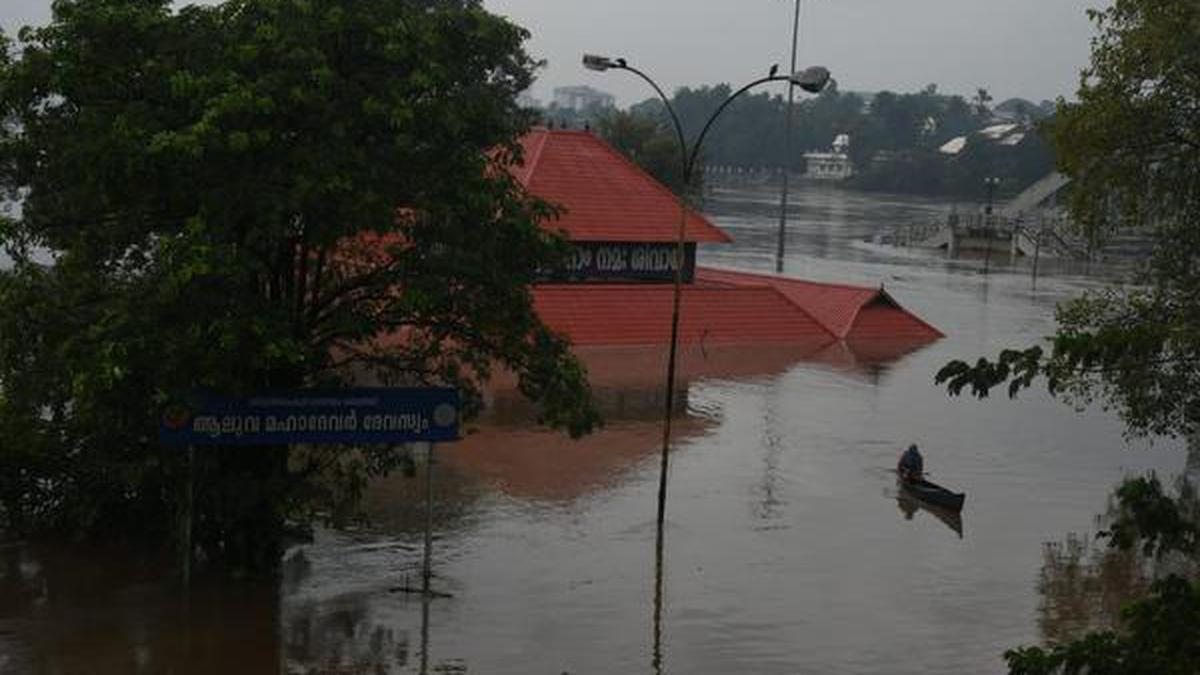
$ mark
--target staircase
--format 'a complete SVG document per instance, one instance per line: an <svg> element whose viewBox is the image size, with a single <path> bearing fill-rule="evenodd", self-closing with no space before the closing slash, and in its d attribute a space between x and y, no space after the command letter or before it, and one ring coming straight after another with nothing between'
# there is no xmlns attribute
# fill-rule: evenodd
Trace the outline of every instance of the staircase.
<svg viewBox="0 0 1200 675"><path fill-rule="evenodd" d="M1026 213L1044 210L1046 207L1045 203L1050 200L1060 191L1070 183L1070 178L1058 172L1053 172L1032 184L1006 205L1001 212L1004 217L1017 218Z"/></svg>

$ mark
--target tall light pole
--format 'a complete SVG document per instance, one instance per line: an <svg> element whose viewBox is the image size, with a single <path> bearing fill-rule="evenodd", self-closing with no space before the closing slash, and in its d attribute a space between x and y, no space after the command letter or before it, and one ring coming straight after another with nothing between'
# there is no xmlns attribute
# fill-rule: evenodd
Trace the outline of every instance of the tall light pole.
<svg viewBox="0 0 1200 675"><path fill-rule="evenodd" d="M1000 178L991 176L985 178L985 182L987 198L985 209L985 259L984 274L989 272L993 233L993 202L995 189L1000 184Z"/></svg>
<svg viewBox="0 0 1200 675"><path fill-rule="evenodd" d="M683 190L676 242L671 332L668 363L666 401L662 450L657 522L661 524L664 518L666 485L676 367L679 315L685 243L685 234L690 188L700 148L714 122L732 101L756 86L770 82L786 82L810 93L819 93L830 80L830 72L822 66L814 66L785 76L772 74L753 81L731 94L707 120L689 149L681 122L669 99L656 82L622 58L612 58L587 54L583 56L583 66L599 72L614 69L626 70L638 76L652 87L664 104L675 130L681 153Z"/></svg>
<svg viewBox="0 0 1200 675"><path fill-rule="evenodd" d="M782 176L781 202L776 255L776 273L782 273L785 248L786 228L788 212L789 179L791 156L794 97L794 87L789 83L786 112L784 158ZM796 69L797 52L800 12L800 0L795 0L795 4L789 73L794 73Z"/></svg>
<svg viewBox="0 0 1200 675"><path fill-rule="evenodd" d="M715 121L731 102L754 87L769 82L787 82L811 93L819 93L830 80L829 69L816 65L796 73L794 67L787 76L775 75L774 70L766 77L755 80L732 93L710 116L689 149L680 120L669 99L658 84L643 72L629 65L625 59L585 54L582 61L586 68L601 72L613 69L625 70L634 74L650 85L662 101L672 122L680 149L682 176L682 191L675 249L671 328L666 383L665 405L656 518L656 559L654 621L654 650L652 662L655 671L660 672L662 664L661 639L661 621L663 601L662 584L665 510L671 429L674 402L682 278L685 253L685 236L689 197L692 179L700 149L705 138Z"/></svg>

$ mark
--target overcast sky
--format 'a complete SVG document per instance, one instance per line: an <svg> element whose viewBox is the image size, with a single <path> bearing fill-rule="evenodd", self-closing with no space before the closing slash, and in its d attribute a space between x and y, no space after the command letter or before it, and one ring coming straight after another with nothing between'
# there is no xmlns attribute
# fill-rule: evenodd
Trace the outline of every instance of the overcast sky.
<svg viewBox="0 0 1200 675"><path fill-rule="evenodd" d="M799 63L829 66L843 90L876 91L884 88L905 93L935 82L943 92L970 94L979 86L987 87L998 101L1017 95L1037 101L1074 93L1080 69L1086 64L1093 30L1085 9L1107 5L1110 0L802 0ZM548 63L532 93L547 101L554 85L589 84L616 94L622 105L649 97L647 87L626 73L588 73L578 63L583 51L624 57L650 74L669 92L680 86L722 82L743 83L764 74L772 63L788 64L793 0L483 0L488 8L531 30L530 52ZM0 23L10 34L20 25L48 20L50 0L0 0Z"/></svg>

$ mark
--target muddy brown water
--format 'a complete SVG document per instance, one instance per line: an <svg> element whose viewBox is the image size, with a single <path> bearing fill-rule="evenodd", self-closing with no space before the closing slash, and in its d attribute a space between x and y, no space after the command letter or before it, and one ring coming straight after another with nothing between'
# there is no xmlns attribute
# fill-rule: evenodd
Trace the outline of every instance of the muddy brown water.
<svg viewBox="0 0 1200 675"><path fill-rule="evenodd" d="M1013 400L951 399L931 381L943 363L1024 344L1052 332L1054 303L1103 283L1105 269L1047 264L1035 289L1024 266L993 259L986 276L979 261L948 261L937 255L862 243L881 228L944 216L946 203L806 186L794 205L787 273L816 279L878 285L947 334L946 339L883 362L789 362L687 381L670 478L660 662L652 667L652 617L659 394L642 390L613 393L623 412L603 432L577 444L512 422L488 426L465 442L437 450L434 586L452 596L424 602L394 589L417 579L421 558L421 483L397 474L373 485L366 501L373 525L354 531L318 531L314 542L289 549L277 584L202 584L186 599L155 574L164 562L131 560L120 550L10 545L0 549L0 673L635 673L1001 673L1003 650L1037 640L1037 584L1043 542L1090 529L1111 488L1125 475L1153 469L1168 475L1184 467L1185 453L1172 442L1126 444L1118 419L1097 409L1079 413L1037 391ZM737 240L733 246L701 252L704 264L768 271L773 265L776 197L768 192L718 192L706 208ZM919 442L933 478L969 494L957 524L901 499L890 471L900 447Z"/></svg>

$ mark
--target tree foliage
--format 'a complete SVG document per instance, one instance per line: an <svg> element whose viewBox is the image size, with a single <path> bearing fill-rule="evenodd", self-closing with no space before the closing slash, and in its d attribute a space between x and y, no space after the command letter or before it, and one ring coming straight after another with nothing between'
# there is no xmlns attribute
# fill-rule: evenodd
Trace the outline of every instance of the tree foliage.
<svg viewBox="0 0 1200 675"><path fill-rule="evenodd" d="M934 378L955 394L967 389L980 398L1005 383L1011 396L1043 380L1051 393L1081 402L1099 401L1120 412L1129 433L1195 437L1200 433L1200 175L1200 77L1200 5L1169 0L1116 0L1108 9L1091 13L1099 28L1090 66L1082 75L1077 103L1060 102L1051 126L1060 168L1074 180L1069 206L1080 228L1095 240L1120 227L1145 227L1154 239L1154 252L1134 285L1088 294L1058 307L1059 326L1048 346L1004 351L994 360L949 363ZM1154 584L1148 596L1127 606L1118 630L1095 633L1066 644L1019 649L1007 653L1011 672L1026 675L1049 673L1200 673L1200 590L1194 581L1170 575ZM1123 514L1111 528L1112 544L1126 548L1140 545L1144 555L1159 556L1170 551L1196 559L1200 520L1174 496L1164 494L1157 480L1128 481L1118 492Z"/></svg>
<svg viewBox="0 0 1200 675"><path fill-rule="evenodd" d="M1200 632L1195 627L1200 624L1200 585L1173 576L1154 583L1147 599L1130 604L1122 613L1122 630L1094 632L1078 640L1048 648L1032 647L1011 650L1004 654L1012 675L1191 675L1200 671Z"/></svg>
<svg viewBox="0 0 1200 675"><path fill-rule="evenodd" d="M678 139L672 128L663 127L654 117L634 112L609 109L600 114L597 119L597 131L606 141L656 179L677 193L682 193L684 187L683 183L682 152Z"/></svg>
<svg viewBox="0 0 1200 675"><path fill-rule="evenodd" d="M0 277L0 510L9 527L168 534L182 470L180 456L156 444L157 412L168 400L202 387L230 394L357 381L458 386L477 408L480 387L498 364L518 374L522 391L539 404L546 421L582 434L595 422L582 367L533 313L528 288L539 267L560 259L565 245L537 225L555 210L525 193L505 169L529 120L514 103L535 65L522 49L525 31L484 11L477 2L434 3L405 0L229 0L220 5L172 10L169 0L58 0L49 26L22 31L17 49L0 64L0 186L20 199L20 213L0 230L0 241L16 263ZM349 465L336 448L295 453L276 449L198 452L198 540L208 553L254 565L269 564L281 521L313 512L316 478ZM346 473L349 479L388 463L375 458Z"/></svg>
<svg viewBox="0 0 1200 675"><path fill-rule="evenodd" d="M1200 59L1200 6L1163 0L1121 0L1105 11L1093 13L1102 33L1094 45L1092 64L1082 76L1078 103L1060 102L1059 112L1051 127L1061 169L1074 179L1069 208L1086 235L1098 240L1117 226L1145 228L1153 237L1155 251L1133 285L1092 293L1060 306L1057 316L1060 327L1047 347L1000 354L999 359L950 363L935 378L955 393L968 388L979 397L1007 381L1012 395L1044 377L1052 391L1083 400L1103 400L1117 409L1134 434L1191 435L1200 423L1200 211L1200 160L1196 150L1200 137L1200 81L1195 76Z"/></svg>

